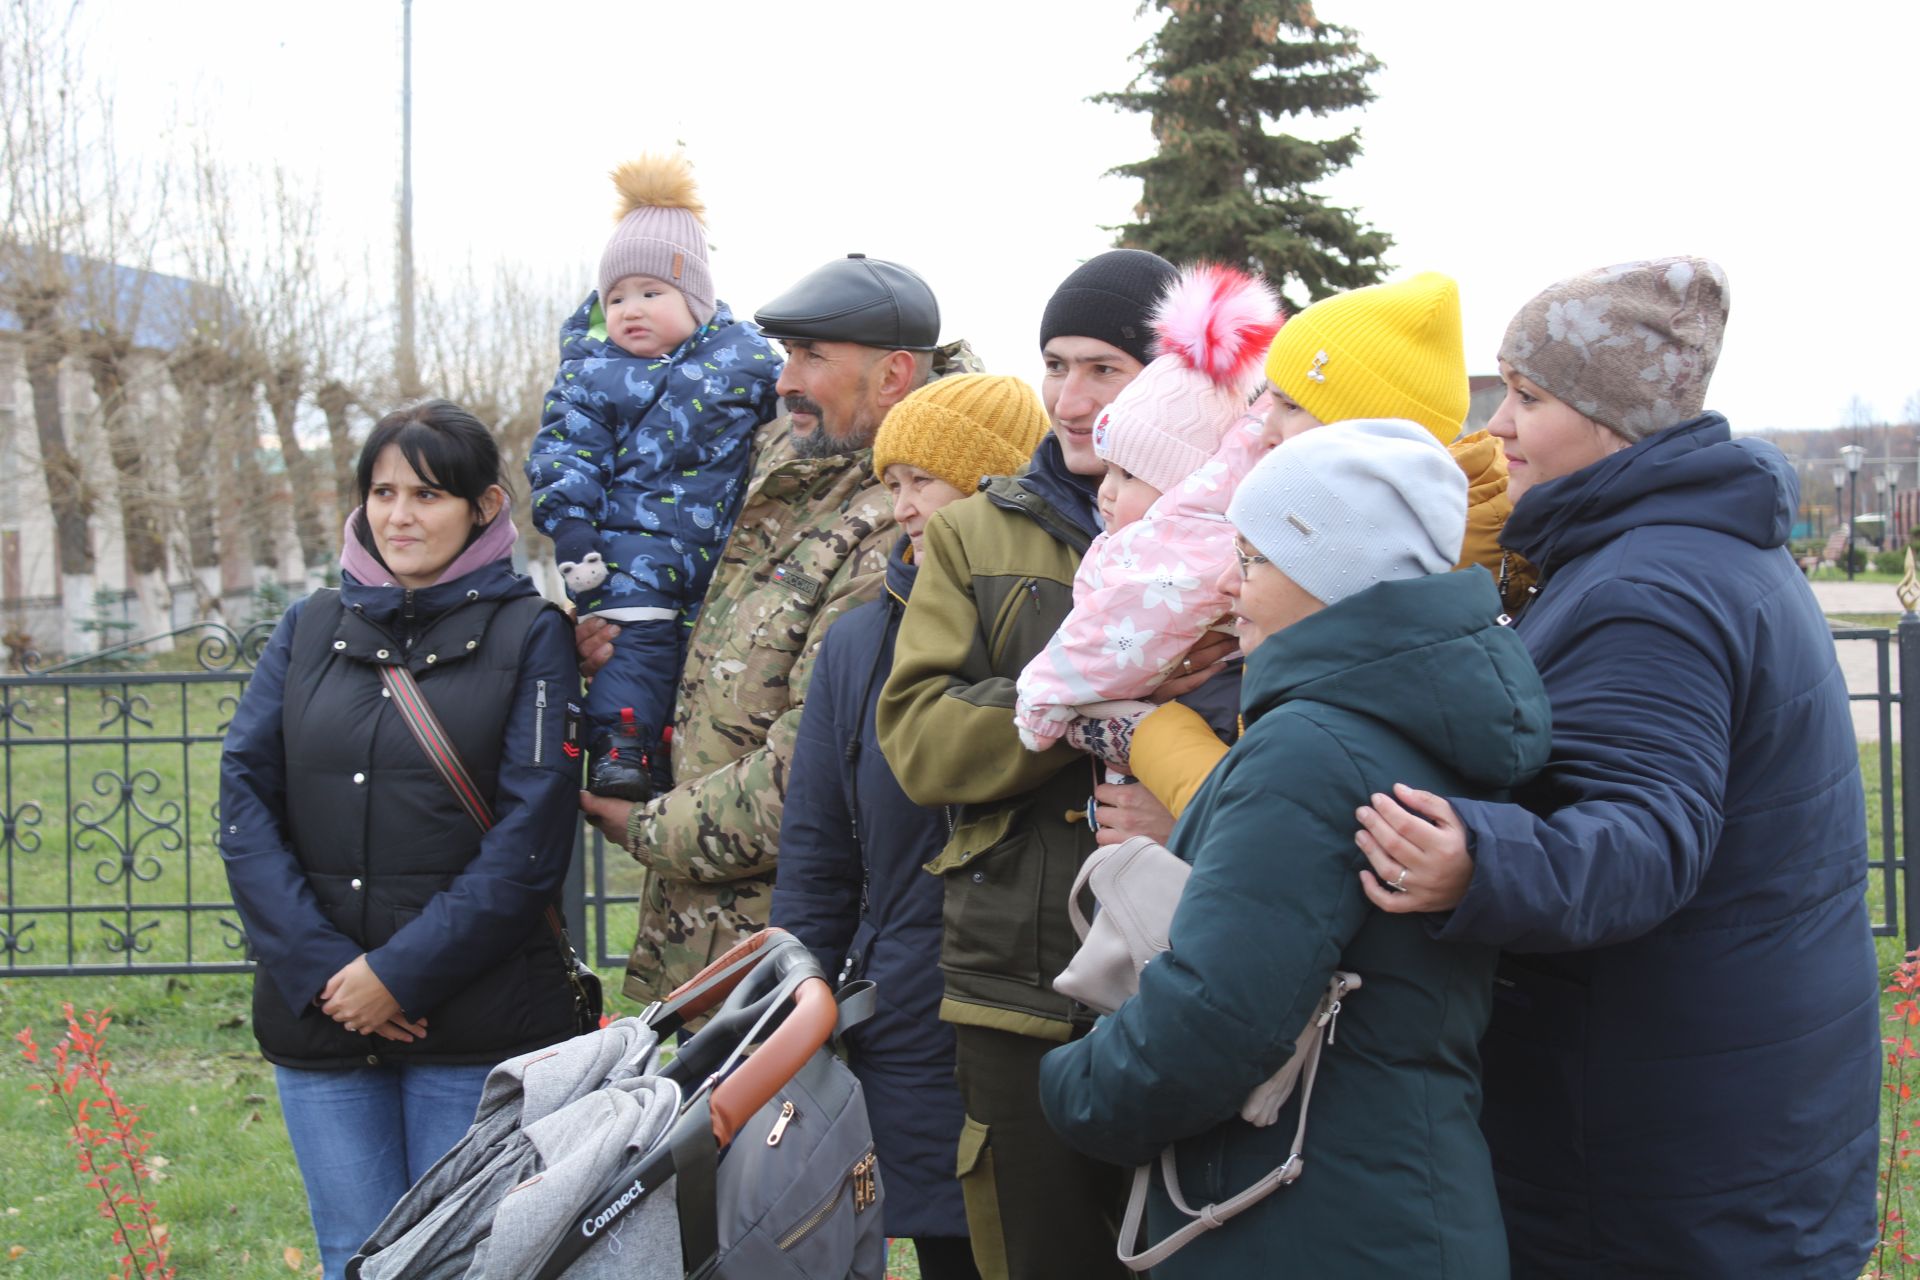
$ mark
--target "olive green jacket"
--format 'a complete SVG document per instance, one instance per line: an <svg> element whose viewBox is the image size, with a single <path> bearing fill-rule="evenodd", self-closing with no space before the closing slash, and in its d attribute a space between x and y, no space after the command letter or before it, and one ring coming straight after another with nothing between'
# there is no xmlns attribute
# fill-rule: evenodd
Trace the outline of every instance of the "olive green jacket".
<svg viewBox="0 0 1920 1280"><path fill-rule="evenodd" d="M1073 880L1095 841L1083 817L1096 776L1090 758L1062 744L1045 753L1028 752L1018 740L1012 717L1018 674L1048 641L1072 607L1072 579L1089 539L1040 497L1010 478L995 478L983 492L938 511L927 524L921 568L898 635L893 669L878 703L877 724L882 749L907 795L919 804L947 807L953 835L928 870L946 877L942 957L946 988L940 1014L949 1021L1064 1041L1072 1030L1072 1004L1050 986L1077 946L1064 909Z"/></svg>

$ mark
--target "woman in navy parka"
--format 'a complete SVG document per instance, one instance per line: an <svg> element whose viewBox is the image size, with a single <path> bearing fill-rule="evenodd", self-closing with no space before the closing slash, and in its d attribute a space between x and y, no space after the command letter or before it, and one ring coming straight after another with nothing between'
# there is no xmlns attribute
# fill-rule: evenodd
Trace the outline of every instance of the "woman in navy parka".
<svg viewBox="0 0 1920 1280"><path fill-rule="evenodd" d="M574 841L579 765L563 752L566 706L579 680L569 624L509 564L514 535L493 438L473 416L442 400L389 414L371 433L357 469L362 506L346 522L340 591L321 591L287 611L262 656L227 733L221 776L221 852L256 961L252 1024L263 1053L274 1064L283 1111L306 1187L326 1277L335 1276L409 1186L467 1130L491 1065L580 1030L560 946L544 915L558 894ZM381 667L406 664L497 819L485 837L417 743L382 682Z"/></svg>
<svg viewBox="0 0 1920 1280"><path fill-rule="evenodd" d="M1832 638L1785 544L1798 500L1793 470L1770 443L1733 439L1723 417L1700 411L1726 319L1725 277L1714 263L1683 257L1604 269L1554 285L1515 317L1500 353L1508 395L1488 428L1505 443L1515 504L1501 543L1539 568L1539 587L1516 622L1552 700L1553 746L1548 768L1510 804L1444 800L1403 788L1360 811L1369 897L1384 910L1431 912L1438 937L1504 948L1485 1056L1484 1117L1517 1277L1854 1280L1873 1241L1879 1059L1876 968L1864 903L1865 821L1857 749Z"/></svg>
<svg viewBox="0 0 1920 1280"><path fill-rule="evenodd" d="M888 562L886 598L851 611L835 623L819 650L789 774L771 923L795 933L833 973L845 966L876 982L879 1005L873 1019L849 1032L850 1063L863 1086L887 1186L886 1227L889 1236L913 1237L924 1280L975 1278L955 1161L965 1113L955 1081L954 1034L939 1017L943 882L923 870L949 839L949 823L944 811L917 806L905 795L880 751L874 707L893 664L895 638L917 573L916 558L926 521L935 511L974 492L984 477L1018 470L1048 430L1046 413L1032 389L1014 377L978 374L944 378L918 390L891 410L876 435L872 464L895 498L894 514L903 532Z"/></svg>

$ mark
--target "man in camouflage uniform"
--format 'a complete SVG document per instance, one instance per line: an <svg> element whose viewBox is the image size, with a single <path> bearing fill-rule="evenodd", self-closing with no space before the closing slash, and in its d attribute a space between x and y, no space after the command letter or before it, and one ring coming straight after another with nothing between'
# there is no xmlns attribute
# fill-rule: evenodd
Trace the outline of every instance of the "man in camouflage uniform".
<svg viewBox="0 0 1920 1280"><path fill-rule="evenodd" d="M754 315L766 336L784 342L789 354L778 388L788 412L758 429L752 477L690 639L678 691L671 759L675 787L638 806L583 794L581 803L597 826L624 845L647 870L623 994L639 1003L663 996L740 938L765 927L772 891L787 772L817 646L836 616L879 595L894 530L891 497L872 471L870 445L887 408L933 377L981 370L963 341L940 347L938 304L923 280L899 265L852 254L813 273ZM589 671L604 660L606 629L590 620L581 627L580 652Z"/></svg>

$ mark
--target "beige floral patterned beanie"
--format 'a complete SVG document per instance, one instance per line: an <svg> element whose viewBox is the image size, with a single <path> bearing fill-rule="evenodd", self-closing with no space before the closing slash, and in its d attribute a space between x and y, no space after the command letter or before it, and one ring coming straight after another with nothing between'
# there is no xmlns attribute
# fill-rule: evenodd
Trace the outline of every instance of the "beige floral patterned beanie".
<svg viewBox="0 0 1920 1280"><path fill-rule="evenodd" d="M1509 324L1499 355L1502 361L1552 395L1631 442L1699 415L1721 346L1729 307L1727 277L1719 264L1696 256L1625 263L1589 272L1556 283L1525 305Z"/></svg>

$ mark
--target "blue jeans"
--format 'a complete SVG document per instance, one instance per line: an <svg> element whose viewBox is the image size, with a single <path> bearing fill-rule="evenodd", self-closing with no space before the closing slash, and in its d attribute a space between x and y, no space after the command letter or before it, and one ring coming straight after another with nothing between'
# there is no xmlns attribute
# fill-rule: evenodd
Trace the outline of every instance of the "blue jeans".
<svg viewBox="0 0 1920 1280"><path fill-rule="evenodd" d="M276 1066L276 1078L283 1114L306 1189L326 1280L341 1280L347 1262L411 1186L464 1135L474 1118L489 1065L403 1065L332 1070L306 1070Z"/></svg>

